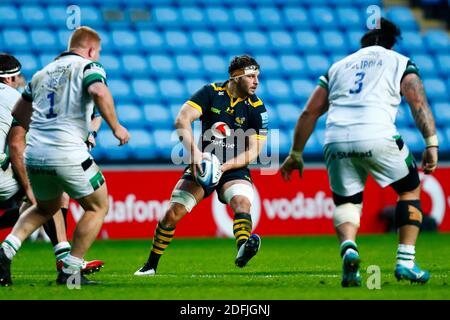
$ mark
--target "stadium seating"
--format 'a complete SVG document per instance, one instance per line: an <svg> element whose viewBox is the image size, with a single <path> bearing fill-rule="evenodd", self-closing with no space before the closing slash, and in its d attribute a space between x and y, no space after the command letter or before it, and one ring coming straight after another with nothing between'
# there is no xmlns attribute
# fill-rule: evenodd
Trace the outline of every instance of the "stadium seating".
<svg viewBox="0 0 450 320"><path fill-rule="evenodd" d="M128 147L118 148L114 137L106 130L100 131L98 147L93 151L100 161L118 163L122 161L137 162L167 162L177 141L171 140L174 120L182 104L196 91L209 82L226 80L228 63L233 55L245 53L255 56L261 67L260 83L257 93L264 101L268 110L271 129L280 129L280 150L284 156L289 150L294 126L320 76L335 62L360 48L360 40L366 29L367 7L374 4L383 7L380 0L230 0L225 2L218 0L189 0L183 1L153 0L148 2L140 0L77 0L81 15L81 24L90 26L98 30L102 38L101 62L106 69L108 85L112 91L117 107L117 112L124 124L132 130L133 140ZM0 5L0 51L12 52L22 63L24 76L29 80L34 73L66 49L71 30L68 29L73 8L67 8L74 1L64 0L3 0ZM394 48L417 64L435 117L440 140L450 143L450 54L449 32L442 30L421 31L411 8L396 5L383 9L383 15L397 23L402 30L402 39ZM408 106L402 102L395 122L412 150L419 153L424 144L415 125ZM306 145L305 156L317 159L321 158L326 116L322 116L318 122L316 131ZM450 145L440 148L444 158L450 158Z"/></svg>

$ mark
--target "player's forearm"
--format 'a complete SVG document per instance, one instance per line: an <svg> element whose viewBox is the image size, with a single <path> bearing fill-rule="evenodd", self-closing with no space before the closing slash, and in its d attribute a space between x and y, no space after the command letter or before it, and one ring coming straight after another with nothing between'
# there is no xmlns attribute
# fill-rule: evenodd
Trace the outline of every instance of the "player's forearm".
<svg viewBox="0 0 450 320"><path fill-rule="evenodd" d="M91 130L93 131L97 131L95 132L99 131L99 130L101 126L102 121L102 117L99 116L92 119L91 124Z"/></svg>
<svg viewBox="0 0 450 320"><path fill-rule="evenodd" d="M190 121L185 119L182 117L177 117L176 122L175 120L175 125L179 139L182 143L184 147L189 153L190 156L194 155L201 153L201 152L195 142L192 129L192 125Z"/></svg>
<svg viewBox="0 0 450 320"><path fill-rule="evenodd" d="M422 81L418 76L414 74L410 74L405 77L402 82L402 92L404 96L410 107L415 123L417 127L421 132L423 137L427 138L436 134L435 122L431 111L429 107L425 92Z"/></svg>
<svg viewBox="0 0 450 320"><path fill-rule="evenodd" d="M93 99L99 110L102 117L111 129L114 131L118 128L119 122L115 110L114 102L110 93L107 89L104 93L100 94L93 95Z"/></svg>
<svg viewBox="0 0 450 320"><path fill-rule="evenodd" d="M24 162L24 158L23 156L25 147L24 140L20 143L11 141L9 145L10 155L9 154L11 163L15 176L19 183L25 190L29 190L31 187L28 178Z"/></svg>
<svg viewBox="0 0 450 320"><path fill-rule="evenodd" d="M318 117L318 116L311 113L305 110L301 115L296 125L294 135L293 141L292 150L300 152L303 152L305 146L307 141L311 135L315 127Z"/></svg>
<svg viewBox="0 0 450 320"><path fill-rule="evenodd" d="M244 152L241 153L235 157L227 161L222 165L223 171L224 171L241 168L248 166L251 163L256 160L259 154L261 149L262 149L263 143L259 144L254 144L249 146L249 149Z"/></svg>

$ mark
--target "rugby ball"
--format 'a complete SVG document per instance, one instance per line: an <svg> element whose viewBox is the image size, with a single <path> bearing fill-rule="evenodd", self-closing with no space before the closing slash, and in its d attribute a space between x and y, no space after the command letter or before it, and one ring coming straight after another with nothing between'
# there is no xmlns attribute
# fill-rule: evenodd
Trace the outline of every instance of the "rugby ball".
<svg viewBox="0 0 450 320"><path fill-rule="evenodd" d="M200 163L200 168L201 166L202 172L197 170L196 178L198 183L204 187L213 187L217 185L222 175L221 164L218 158L214 154L210 153L205 153L203 158Z"/></svg>

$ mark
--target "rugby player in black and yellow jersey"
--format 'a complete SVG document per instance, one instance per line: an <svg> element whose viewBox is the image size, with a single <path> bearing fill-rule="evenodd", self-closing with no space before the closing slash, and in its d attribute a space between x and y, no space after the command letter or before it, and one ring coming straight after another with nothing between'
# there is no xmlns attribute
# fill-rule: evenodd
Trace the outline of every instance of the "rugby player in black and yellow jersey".
<svg viewBox="0 0 450 320"><path fill-rule="evenodd" d="M176 119L176 126L181 141L190 154L191 164L186 170L172 192L169 208L156 227L151 251L148 260L144 266L134 273L139 276L150 276L155 274L159 259L171 241L177 224L200 201L217 191L220 201L229 205L234 213L233 231L235 236L238 252L234 263L239 267L244 267L260 248L260 236L252 234L252 223L250 210L254 194L249 170L247 166L257 158L265 143L268 129L268 118L266 109L262 101L255 94L259 81L260 66L252 57L244 55L233 57L228 69L230 78L222 83L213 83L206 85L194 94L182 107ZM222 176L217 186L210 188L204 188L195 182L196 170L201 170L198 165L203 156L203 152L213 152L222 163ZM202 134L200 147L196 145L192 132L192 123L199 118L202 123Z"/></svg>

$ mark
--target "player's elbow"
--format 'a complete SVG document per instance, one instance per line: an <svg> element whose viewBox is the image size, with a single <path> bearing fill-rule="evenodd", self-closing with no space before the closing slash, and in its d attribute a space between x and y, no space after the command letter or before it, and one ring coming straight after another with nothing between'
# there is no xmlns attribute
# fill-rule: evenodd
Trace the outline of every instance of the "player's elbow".
<svg viewBox="0 0 450 320"><path fill-rule="evenodd" d="M99 82L93 84L88 87L88 92L93 99L96 100L102 99L106 97L108 93L108 88L103 83Z"/></svg>

